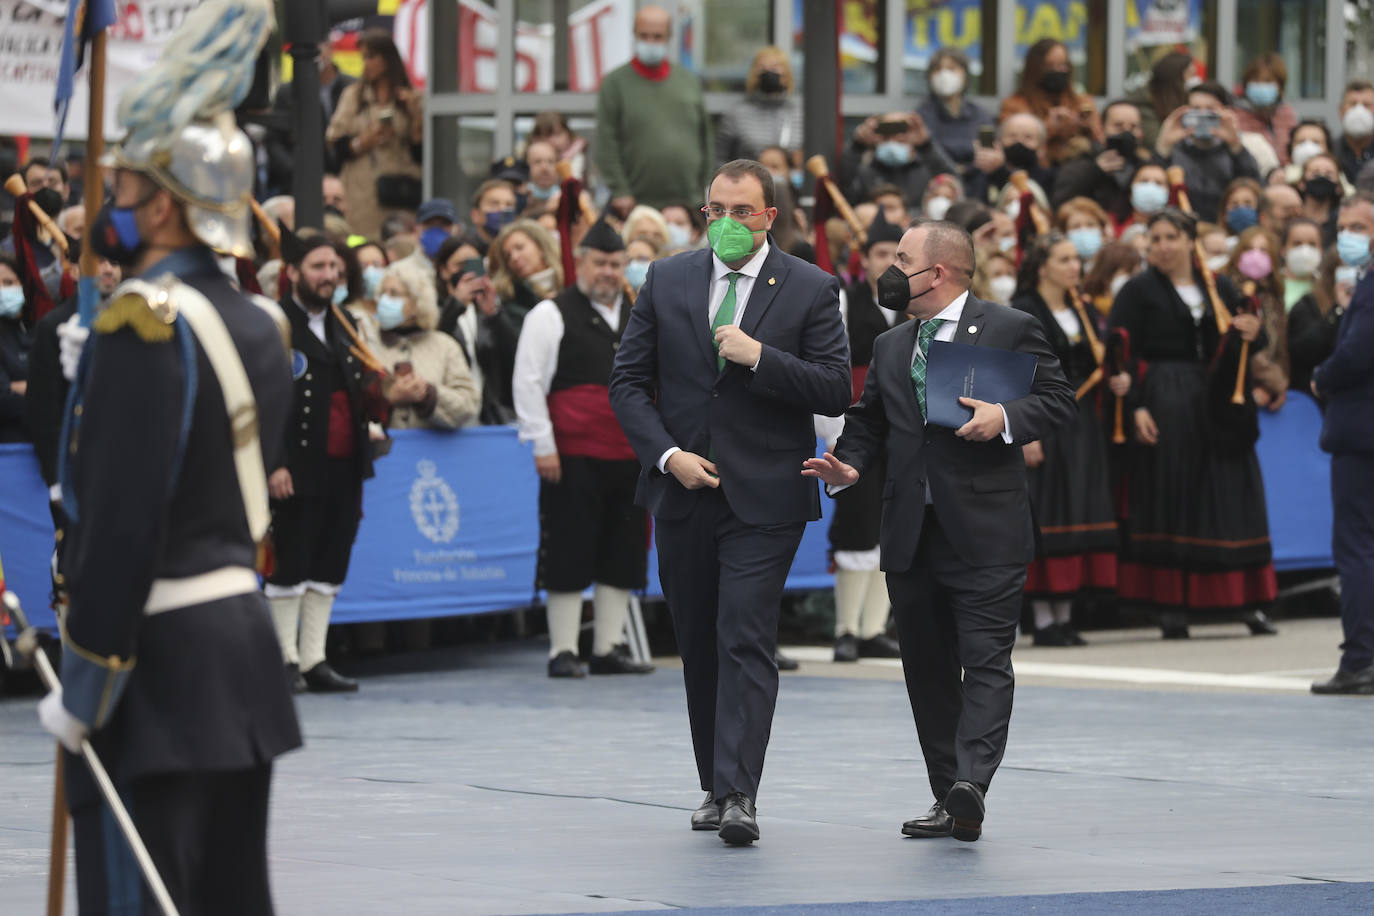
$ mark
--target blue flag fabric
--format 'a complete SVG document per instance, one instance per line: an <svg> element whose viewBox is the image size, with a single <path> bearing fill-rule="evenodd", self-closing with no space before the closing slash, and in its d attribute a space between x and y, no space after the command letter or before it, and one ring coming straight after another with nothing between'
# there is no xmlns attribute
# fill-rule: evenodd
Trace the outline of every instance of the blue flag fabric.
<svg viewBox="0 0 1374 916"><path fill-rule="evenodd" d="M116 23L118 18L114 0L69 0L68 9L63 28L63 35L54 105L56 121L52 148L55 152L60 150L71 100L74 92L76 74L82 65L85 49L92 36ZM78 23L81 27L78 34Z"/></svg>

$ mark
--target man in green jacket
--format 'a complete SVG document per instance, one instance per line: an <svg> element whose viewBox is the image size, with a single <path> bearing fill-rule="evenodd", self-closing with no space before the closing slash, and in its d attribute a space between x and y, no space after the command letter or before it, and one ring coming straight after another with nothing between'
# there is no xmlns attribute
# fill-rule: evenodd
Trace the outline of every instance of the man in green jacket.
<svg viewBox="0 0 1374 916"><path fill-rule="evenodd" d="M700 200L714 170L710 127L699 82L688 70L673 65L666 59L672 28L672 15L658 6L640 8L634 22L635 54L630 62L605 75L598 96L595 164L612 192L612 206L624 217L637 203L659 208L673 202Z"/></svg>

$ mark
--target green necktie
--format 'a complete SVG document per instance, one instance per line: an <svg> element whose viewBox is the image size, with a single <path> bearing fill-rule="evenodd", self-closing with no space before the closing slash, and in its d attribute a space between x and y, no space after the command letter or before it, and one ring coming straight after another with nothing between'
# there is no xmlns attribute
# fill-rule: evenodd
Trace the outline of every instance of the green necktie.
<svg viewBox="0 0 1374 916"><path fill-rule="evenodd" d="M718 329L733 323L736 310L736 281L743 274L736 272L732 272L727 275L729 282L729 286L722 302L711 325L711 334L712 344L718 352L718 371L724 369L726 360L719 355L719 347L715 339L715 334Z"/></svg>
<svg viewBox="0 0 1374 916"><path fill-rule="evenodd" d="M926 379L927 355L930 343L943 323L942 319L929 319L921 323L918 334L918 344L911 368L910 373L919 407L923 418L926 414Z"/></svg>

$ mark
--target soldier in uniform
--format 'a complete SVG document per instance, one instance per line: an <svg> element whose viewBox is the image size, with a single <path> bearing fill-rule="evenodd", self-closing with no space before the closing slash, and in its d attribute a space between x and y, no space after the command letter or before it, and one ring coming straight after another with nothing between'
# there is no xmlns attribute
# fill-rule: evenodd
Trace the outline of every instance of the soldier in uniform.
<svg viewBox="0 0 1374 916"><path fill-rule="evenodd" d="M234 93L212 91L179 115L130 105L152 90L140 81L126 92L119 115L130 133L107 159L114 168L114 195L93 225L88 243L137 279L125 280L95 323L77 372L61 468L63 505L73 524L65 559L71 602L63 622L62 684L39 704L40 721L72 752L89 736L123 798L176 907L183 913L272 913L265 851L272 760L302 743L292 699L282 679L260 676L279 657L269 613L257 585L255 554L268 522L265 467L272 464L285 427L289 371L279 310L241 296L220 272L213 249L246 254L254 163L250 141L233 123ZM81 762L72 758L65 768L75 841L80 913L155 913L127 845ZM247 88L254 61L272 26L271 7L264 4L210 2L167 47L192 47L203 28L243 51L168 74L160 63L144 76L159 87L186 79Z"/></svg>
<svg viewBox="0 0 1374 916"><path fill-rule="evenodd" d="M654 666L633 661L620 639L626 623L630 590L645 586L647 565L647 517L633 502L640 466L609 404L608 382L615 356L632 304L624 299L624 241L602 220L588 230L577 251L576 282L551 299L540 302L525 318L516 352L513 388L522 441L532 442L536 469L541 479L539 503L541 535L537 588L546 589L550 638L549 677L581 677L587 674L644 674ZM583 591L593 583L594 643L588 670L577 660Z"/></svg>
<svg viewBox="0 0 1374 916"><path fill-rule="evenodd" d="M357 691L358 683L337 673L325 660L326 636L334 599L344 582L362 513L362 482L374 474L368 422L386 418L386 405L378 377L367 369L355 351L357 330L345 312L331 305L335 289L345 282L343 262L330 239L323 234L297 235L282 227L282 256L290 287L281 305L290 322L291 372L295 383L283 452L268 481L273 504L272 540L276 564L265 585L289 679L296 691Z"/></svg>
<svg viewBox="0 0 1374 916"><path fill-rule="evenodd" d="M835 595L836 617L834 655L835 662L854 662L860 657L900 658L900 647L886 632L890 609L885 576L878 567L883 475L867 474L857 484L837 494L829 532L832 562L835 568ZM841 307L849 339L854 396L862 392L876 337L906 318L903 314L877 305L876 280L893 263L903 230L885 220L881 209L869 229L862 256L866 279L854 282L842 291ZM817 417L817 427L831 451L843 430L844 418Z"/></svg>

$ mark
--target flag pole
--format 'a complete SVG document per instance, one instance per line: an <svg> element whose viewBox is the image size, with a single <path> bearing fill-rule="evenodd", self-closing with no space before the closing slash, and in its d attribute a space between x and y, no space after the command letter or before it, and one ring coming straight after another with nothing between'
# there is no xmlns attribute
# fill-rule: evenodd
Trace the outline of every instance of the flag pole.
<svg viewBox="0 0 1374 916"><path fill-rule="evenodd" d="M96 299L94 286L98 268L98 258L89 242L93 224L103 203L104 185L100 162L104 152L104 108L107 29L97 29L91 39L88 67L89 91L87 140L84 161L83 205L85 213L85 232L80 261L81 285L78 296L81 325L89 327L93 321Z"/></svg>

